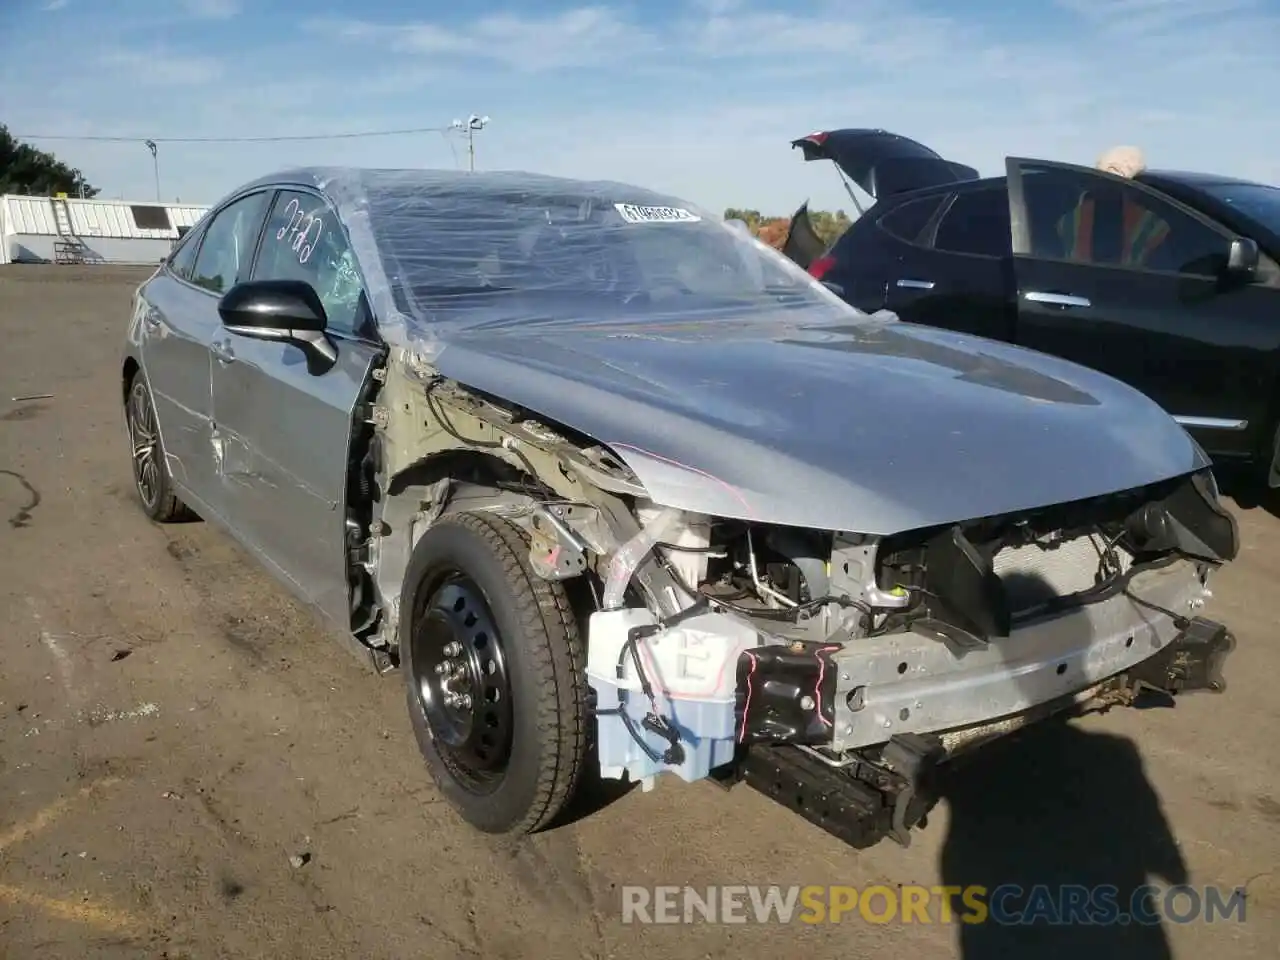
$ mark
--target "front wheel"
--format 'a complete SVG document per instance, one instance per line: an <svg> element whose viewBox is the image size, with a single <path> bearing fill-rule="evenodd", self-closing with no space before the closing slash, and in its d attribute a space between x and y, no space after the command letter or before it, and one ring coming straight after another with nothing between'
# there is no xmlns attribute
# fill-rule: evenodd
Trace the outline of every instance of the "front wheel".
<svg viewBox="0 0 1280 960"><path fill-rule="evenodd" d="M562 584L541 580L529 566L527 541L519 528L499 517L466 513L442 518L421 537L412 554L402 594L399 651L413 730L429 770L442 794L466 821L484 832L500 834L532 833L553 821L576 791L586 751L587 715L584 650L574 615Z"/></svg>

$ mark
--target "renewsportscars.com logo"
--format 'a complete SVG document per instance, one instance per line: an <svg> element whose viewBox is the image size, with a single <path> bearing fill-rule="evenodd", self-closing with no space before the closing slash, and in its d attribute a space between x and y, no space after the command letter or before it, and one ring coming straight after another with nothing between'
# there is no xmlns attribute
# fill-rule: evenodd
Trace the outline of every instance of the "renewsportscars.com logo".
<svg viewBox="0 0 1280 960"><path fill-rule="evenodd" d="M920 924L1079 925L1157 925L1165 921L1181 925L1194 922L1245 921L1245 888L1143 885L1127 893L1112 885L1038 885L1027 888L1010 883L992 888L981 886L812 886L622 887L622 922L644 924L687 924L694 923L817 924L847 922Z"/></svg>

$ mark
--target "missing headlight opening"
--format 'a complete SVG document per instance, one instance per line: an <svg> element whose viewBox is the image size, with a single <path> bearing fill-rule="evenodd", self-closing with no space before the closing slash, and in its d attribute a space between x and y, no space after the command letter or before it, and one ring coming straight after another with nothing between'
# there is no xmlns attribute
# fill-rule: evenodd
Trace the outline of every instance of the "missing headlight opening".
<svg viewBox="0 0 1280 960"><path fill-rule="evenodd" d="M541 579L580 587L573 595L586 640L585 674L601 775L653 785L658 774L754 785L853 844L891 836L904 843L927 807L928 786L940 765L978 744L1050 714L1129 703L1144 691L1221 690L1221 663L1233 643L1223 627L1197 618L1213 569L1236 556L1238 534L1207 474L1201 472L1106 496L882 536L786 526L656 504L622 456L599 443L438 378L393 410L408 410L420 435L411 447L437 446L449 465L433 472L423 461L399 472L413 509L403 509L404 489L386 505L382 571L397 571L386 559L406 523L414 540L442 518L459 513L494 513L524 528L530 566ZM837 797L817 808L801 798Z"/></svg>

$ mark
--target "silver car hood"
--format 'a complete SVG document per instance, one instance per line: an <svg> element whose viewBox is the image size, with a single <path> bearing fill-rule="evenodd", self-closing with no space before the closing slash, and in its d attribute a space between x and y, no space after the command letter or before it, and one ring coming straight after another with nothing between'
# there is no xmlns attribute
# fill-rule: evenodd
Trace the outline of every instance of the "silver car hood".
<svg viewBox="0 0 1280 960"><path fill-rule="evenodd" d="M1056 358L990 340L888 320L855 318L839 324L718 320L652 324L503 322L444 334L434 364L440 373L586 434L608 446L632 468L656 502L710 515L880 535L1092 497L1164 480L1208 465L1204 452L1172 418L1139 392L1107 376Z"/></svg>

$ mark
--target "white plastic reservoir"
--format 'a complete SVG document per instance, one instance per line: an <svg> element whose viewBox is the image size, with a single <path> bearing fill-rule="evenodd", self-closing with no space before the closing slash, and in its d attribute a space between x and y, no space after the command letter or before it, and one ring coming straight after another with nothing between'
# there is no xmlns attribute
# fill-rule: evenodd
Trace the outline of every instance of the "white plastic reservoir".
<svg viewBox="0 0 1280 960"><path fill-rule="evenodd" d="M630 653L622 656L629 632L633 627L651 627L657 622L652 612L640 607L593 613L589 621L587 673L590 685L596 690L598 712L614 711L623 700L632 730L620 716L607 714L597 717L601 777L645 781L661 772L673 772L688 782L705 777L711 769L734 759L737 664L742 651L759 645L757 633L749 624L719 613L702 613L638 641L637 648L644 671L656 697L657 713L678 731L685 759L676 766L649 757L637 741L637 735L660 759L671 744L660 735L641 726L651 708Z"/></svg>

